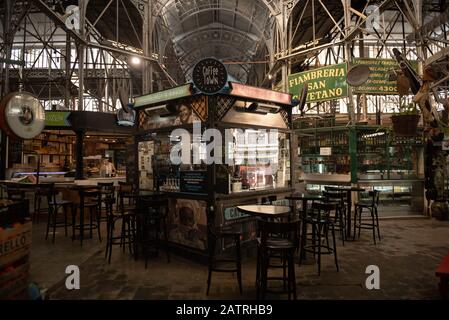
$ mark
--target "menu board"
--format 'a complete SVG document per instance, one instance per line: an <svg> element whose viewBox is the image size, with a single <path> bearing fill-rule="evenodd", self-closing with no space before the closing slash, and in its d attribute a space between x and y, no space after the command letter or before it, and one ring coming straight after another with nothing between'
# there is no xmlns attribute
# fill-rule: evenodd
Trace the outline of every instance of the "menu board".
<svg viewBox="0 0 449 320"><path fill-rule="evenodd" d="M353 58L352 65L359 65L361 64L368 65L370 72L368 80L362 85L354 88L354 93L361 94L384 95L388 94L397 95L398 93L396 80L390 78L390 74L394 72L394 70L400 68L396 60L390 59L357 58ZM414 70L418 70L418 65L417 61L410 61L410 62Z"/></svg>
<svg viewBox="0 0 449 320"><path fill-rule="evenodd" d="M180 174L180 192L203 193L207 192L207 171L181 171Z"/></svg>

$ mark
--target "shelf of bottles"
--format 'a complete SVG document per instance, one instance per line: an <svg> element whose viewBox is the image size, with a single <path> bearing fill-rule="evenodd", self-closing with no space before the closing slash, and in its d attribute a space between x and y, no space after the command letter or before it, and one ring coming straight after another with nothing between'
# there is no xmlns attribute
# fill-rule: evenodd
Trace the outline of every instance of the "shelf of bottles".
<svg viewBox="0 0 449 320"><path fill-rule="evenodd" d="M342 130L334 131L330 130L329 132L317 132L310 136L301 136L299 140L300 154L300 163L299 161L300 169L305 173L328 173L347 174L350 169L349 144L349 134L348 130Z"/></svg>
<svg viewBox="0 0 449 320"><path fill-rule="evenodd" d="M418 174L418 169L419 153L423 145L422 137L418 135L413 137L404 137L396 136L391 132L384 129L376 128L370 129L361 129L357 130L357 156L358 178L363 179L409 179L416 178Z"/></svg>

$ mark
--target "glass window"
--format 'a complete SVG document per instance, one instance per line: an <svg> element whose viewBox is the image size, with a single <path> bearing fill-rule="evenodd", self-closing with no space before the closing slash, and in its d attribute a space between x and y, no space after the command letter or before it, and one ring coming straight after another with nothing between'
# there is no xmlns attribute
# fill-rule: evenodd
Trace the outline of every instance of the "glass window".
<svg viewBox="0 0 449 320"><path fill-rule="evenodd" d="M229 169L231 180L231 192L236 192L248 190L253 190L288 187L290 180L290 149L289 136L276 130L231 129L232 137L232 141L227 141L227 152L225 156Z"/></svg>

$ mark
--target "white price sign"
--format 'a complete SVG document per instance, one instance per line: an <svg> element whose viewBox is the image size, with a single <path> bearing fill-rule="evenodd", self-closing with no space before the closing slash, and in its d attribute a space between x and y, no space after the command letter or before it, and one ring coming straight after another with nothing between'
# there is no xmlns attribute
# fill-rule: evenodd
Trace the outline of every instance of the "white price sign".
<svg viewBox="0 0 449 320"><path fill-rule="evenodd" d="M320 155L325 155L323 156L330 155L332 154L332 148L330 147L321 147L320 150Z"/></svg>

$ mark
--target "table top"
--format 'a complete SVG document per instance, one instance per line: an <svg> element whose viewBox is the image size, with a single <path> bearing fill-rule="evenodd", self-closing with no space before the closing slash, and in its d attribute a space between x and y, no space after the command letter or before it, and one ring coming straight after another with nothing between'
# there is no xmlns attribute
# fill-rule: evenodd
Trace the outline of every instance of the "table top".
<svg viewBox="0 0 449 320"><path fill-rule="evenodd" d="M321 195L313 194L301 193L297 193L290 196L286 196L285 198L291 200L321 200L325 199L325 197Z"/></svg>
<svg viewBox="0 0 449 320"><path fill-rule="evenodd" d="M341 187L328 187L328 190L345 191L358 191L362 192L367 190L366 189L359 187L343 186L339 186Z"/></svg>
<svg viewBox="0 0 449 320"><path fill-rule="evenodd" d="M248 214L262 216L266 217L269 216L279 216L288 214L291 212L291 208L287 206L267 205L240 205L242 206L237 206L237 209L242 212Z"/></svg>
<svg viewBox="0 0 449 320"><path fill-rule="evenodd" d="M139 196L144 196L142 197L149 196L162 196L167 195L163 192L157 191L145 190L141 190L136 194Z"/></svg>
<svg viewBox="0 0 449 320"><path fill-rule="evenodd" d="M166 194L167 193L157 191L145 190L139 190L141 191L127 192L122 192L122 194L126 197L138 198L139 197L146 197L161 196L165 196Z"/></svg>

